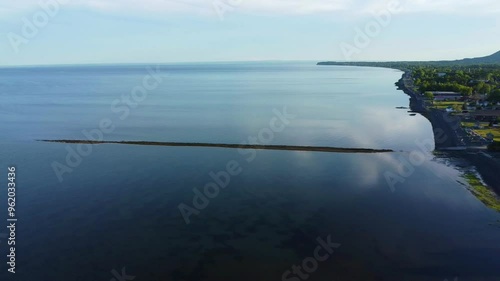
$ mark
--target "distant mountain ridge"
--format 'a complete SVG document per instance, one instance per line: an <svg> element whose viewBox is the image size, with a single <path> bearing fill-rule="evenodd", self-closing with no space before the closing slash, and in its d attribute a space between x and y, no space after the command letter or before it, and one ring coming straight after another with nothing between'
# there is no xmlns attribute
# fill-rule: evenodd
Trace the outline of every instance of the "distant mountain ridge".
<svg viewBox="0 0 500 281"><path fill-rule="evenodd" d="M389 66L395 64L418 65L441 65L446 66L457 65L464 66L468 65L491 64L500 64L500 51L499 51L491 55L483 57L472 58L468 58L457 60L428 61L403 61L381 62L374 62L376 61L368 62L334 62L336 61L319 62L318 65L347 65L370 66L378 66L380 65L385 66L385 65Z"/></svg>
<svg viewBox="0 0 500 281"><path fill-rule="evenodd" d="M459 62L461 62L469 64L469 63L476 64L481 64L488 63L486 64L495 63L500 63L500 51L497 52L489 56L474 58L468 58L456 61Z"/></svg>

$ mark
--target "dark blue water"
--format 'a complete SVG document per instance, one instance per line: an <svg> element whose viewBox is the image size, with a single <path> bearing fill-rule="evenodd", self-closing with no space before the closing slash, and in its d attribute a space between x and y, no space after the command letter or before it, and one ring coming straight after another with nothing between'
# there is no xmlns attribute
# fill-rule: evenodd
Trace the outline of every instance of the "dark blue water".
<svg viewBox="0 0 500 281"><path fill-rule="evenodd" d="M394 87L402 72L387 69L339 67L319 67L309 63L242 63L236 64L204 64L160 65L157 83L141 101L123 102L148 74L147 66L103 66L0 69L0 157L2 186L7 186L7 165L17 166L17 255L15 280L110 280L123 269L138 280L282 280L282 274L312 255L320 238L329 237L341 245L309 275L307 280L445 280L500 280L500 216L485 206L467 190L458 167L449 161L432 156L433 145L419 147L418 143L433 143L432 128L426 119L395 107L408 105L408 97ZM395 149L395 154L341 154L281 151L240 151L231 149L154 147L115 145L92 146L88 155L65 159L83 146L37 142L36 139L85 139L87 134L98 138L97 128L105 140L136 140L202 142L291 144ZM239 173L229 178L229 183L186 223L179 209L180 204L193 207L194 188L201 190L215 180L209 174L227 170L228 163L237 167ZM266 135L277 110L293 116L283 129ZM0 276L6 276L6 241L0 236ZM6 224L6 188L0 195L1 225ZM416 152L429 157L424 163L410 164L408 173L405 165ZM401 176L395 184L387 183L387 173ZM68 168L59 176L53 167L59 164ZM101 121L114 128L104 132L99 128Z"/></svg>

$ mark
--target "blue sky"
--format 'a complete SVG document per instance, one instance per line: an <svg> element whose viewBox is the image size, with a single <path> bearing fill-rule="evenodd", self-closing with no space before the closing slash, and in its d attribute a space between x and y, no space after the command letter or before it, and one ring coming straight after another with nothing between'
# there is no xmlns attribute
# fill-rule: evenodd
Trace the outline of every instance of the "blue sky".
<svg viewBox="0 0 500 281"><path fill-rule="evenodd" d="M139 0L43 0L39 2L56 4L57 8L45 11L36 0L0 0L0 65L78 64L97 63L153 63L215 61L283 60L423 60L452 59L488 55L500 50L500 1L494 0L467 1L463 0L402 0L398 1L356 0ZM391 20L384 23L377 22L374 14L388 13ZM22 29L38 20L38 26L34 32L24 34ZM360 32L369 39L360 44L356 44L355 38ZM345 47L356 51L346 55ZM376 28L370 35L366 30L371 27Z"/></svg>

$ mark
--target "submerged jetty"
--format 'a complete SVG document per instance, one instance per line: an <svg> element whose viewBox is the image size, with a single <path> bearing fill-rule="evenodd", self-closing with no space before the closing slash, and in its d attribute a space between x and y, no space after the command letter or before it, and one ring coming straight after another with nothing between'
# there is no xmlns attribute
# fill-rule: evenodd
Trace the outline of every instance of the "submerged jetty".
<svg viewBox="0 0 500 281"><path fill-rule="evenodd" d="M72 144L90 144L94 145L107 144L135 145L148 146L159 146L182 147L197 147L220 148L245 149L266 150L297 151L321 152L338 153L385 153L394 152L393 150L387 149L348 148L330 147L306 146L276 145L265 145L243 144L226 144L204 143L165 142L139 141L101 141L79 140L37 140L43 142L61 143Z"/></svg>

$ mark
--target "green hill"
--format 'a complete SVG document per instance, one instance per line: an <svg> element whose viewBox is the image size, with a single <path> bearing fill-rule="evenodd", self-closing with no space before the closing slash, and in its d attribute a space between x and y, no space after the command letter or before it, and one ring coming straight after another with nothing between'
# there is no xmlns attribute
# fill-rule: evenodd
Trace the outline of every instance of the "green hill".
<svg viewBox="0 0 500 281"><path fill-rule="evenodd" d="M461 60L455 61L459 63L472 64L493 64L500 63L500 51L497 52L489 56L476 58L468 58Z"/></svg>

